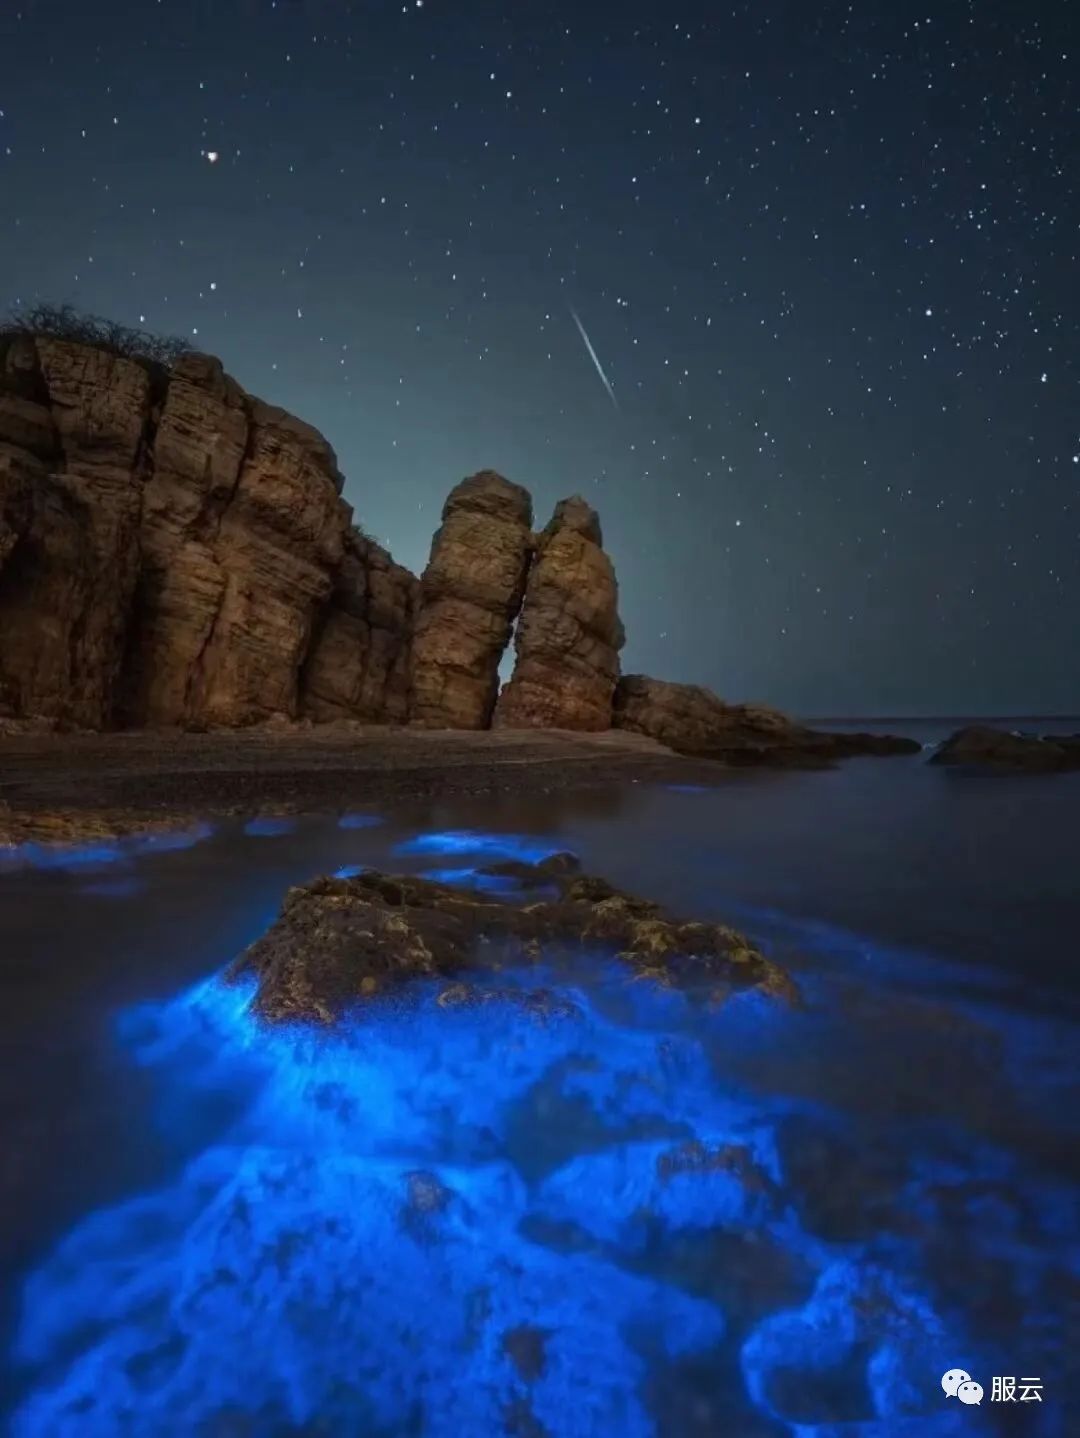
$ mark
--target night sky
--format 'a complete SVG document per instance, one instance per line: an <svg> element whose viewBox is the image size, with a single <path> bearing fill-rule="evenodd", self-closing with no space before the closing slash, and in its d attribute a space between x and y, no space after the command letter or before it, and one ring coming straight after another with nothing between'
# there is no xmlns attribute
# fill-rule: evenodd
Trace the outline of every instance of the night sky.
<svg viewBox="0 0 1080 1438"><path fill-rule="evenodd" d="M627 669L711 685L726 698L766 700L802 714L1076 713L1080 706L1080 119L1080 7L1067 1L756 0L745 4L427 0L393 4L302 0L7 0L0 6L0 307L53 300L185 339L219 356L244 387L316 424L336 447L358 520L410 568L422 569L445 493L462 476L490 466L532 489L541 524L558 498L579 491L599 509L620 580Z"/></svg>

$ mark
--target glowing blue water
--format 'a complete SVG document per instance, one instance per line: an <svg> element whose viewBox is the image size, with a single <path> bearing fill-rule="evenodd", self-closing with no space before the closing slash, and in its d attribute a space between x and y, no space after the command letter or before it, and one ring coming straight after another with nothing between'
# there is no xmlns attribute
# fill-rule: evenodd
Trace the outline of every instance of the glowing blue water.
<svg viewBox="0 0 1080 1438"><path fill-rule="evenodd" d="M279 816L260 816L248 821L244 827L244 834L250 837L279 837L292 833L296 827L296 820Z"/></svg>
<svg viewBox="0 0 1080 1438"><path fill-rule="evenodd" d="M465 857L485 857L490 861L511 859L529 863L537 863L561 851L557 842L526 835L481 833L473 831L439 831L419 835L396 846L393 853L400 856L434 854Z"/></svg>
<svg viewBox="0 0 1080 1438"><path fill-rule="evenodd" d="M343 815L338 822L338 827L344 830L356 830L380 826L384 822L381 816L369 813L354 812Z"/></svg>
<svg viewBox="0 0 1080 1438"><path fill-rule="evenodd" d="M1052 1159L1075 1032L1064 1019L1000 1006L997 985L931 959L887 950L855 934L758 910L758 931L800 943L805 1010L742 994L715 1010L634 980L614 956L549 954L542 964L490 974L485 1003L443 1005L434 986L372 1005L335 1031L263 1028L248 1012L253 989L208 978L177 997L124 1010L116 1031L130 1062L153 1081L172 1135L191 1135L181 1165L144 1191L85 1215L28 1277L14 1351L26 1388L12 1425L17 1438L305 1432L476 1438L508 1432L566 1438L792 1434L796 1438L981 1433L989 1417L943 1399L939 1374L956 1365L976 1375L1041 1371L1050 1401L1024 1416L1026 1434L1059 1432L1066 1289L1080 1274L1076 1190ZM568 846L549 838L455 830L412 837L398 851L458 859L539 858ZM488 878L463 864L439 875L469 885ZM208 1136L205 1115L226 1115Z"/></svg>
<svg viewBox="0 0 1080 1438"><path fill-rule="evenodd" d="M0 845L0 874L26 869L91 872L119 865L126 865L144 855L173 852L190 848L211 836L214 827L204 821L186 827L85 844L51 844L34 842Z"/></svg>

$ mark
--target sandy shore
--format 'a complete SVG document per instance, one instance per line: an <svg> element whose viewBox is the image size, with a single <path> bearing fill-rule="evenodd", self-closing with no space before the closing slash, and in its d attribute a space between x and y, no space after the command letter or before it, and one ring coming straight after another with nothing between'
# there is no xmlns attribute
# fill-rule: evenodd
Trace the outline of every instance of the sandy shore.
<svg viewBox="0 0 1080 1438"><path fill-rule="evenodd" d="M592 735L547 731L427 731L372 727L352 730L246 731L206 734L147 732L98 735L19 735L0 738L0 841L77 837L81 834L126 831L205 816L266 811L320 813L374 803L502 791L539 792L619 782L714 782L723 770L718 764L682 758L652 741L618 731Z"/></svg>

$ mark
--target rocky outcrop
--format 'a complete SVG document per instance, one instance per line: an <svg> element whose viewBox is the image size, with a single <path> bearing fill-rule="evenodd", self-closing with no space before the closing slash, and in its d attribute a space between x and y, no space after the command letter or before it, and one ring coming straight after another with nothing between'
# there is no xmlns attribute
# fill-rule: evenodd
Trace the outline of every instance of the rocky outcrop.
<svg viewBox="0 0 1080 1438"><path fill-rule="evenodd" d="M1080 733L1069 735L1040 735L1005 731L983 725L972 725L959 729L940 745L931 758L933 764L974 767L999 772L1040 773L1080 770Z"/></svg>
<svg viewBox="0 0 1080 1438"><path fill-rule="evenodd" d="M726 704L707 688L666 682L639 675L622 677L614 694L613 725L654 739L680 753L742 766L753 765L812 767L840 758L863 754L882 755L918 753L919 743L899 736L815 731L795 723L780 712L767 706Z"/></svg>
<svg viewBox="0 0 1080 1438"><path fill-rule="evenodd" d="M619 673L618 655L626 637L617 612L618 589L613 566L603 549L598 514L581 498L575 497L560 501L550 522L538 537L515 639L516 659L511 679L500 694L495 712L495 724L506 727L549 727L600 732L611 727L613 694Z"/></svg>
<svg viewBox="0 0 1080 1438"><path fill-rule="evenodd" d="M270 929L235 961L227 975L234 982L254 975L258 984L254 1010L269 1020L334 1022L355 1004L418 980L459 980L485 965L490 970L508 956L489 945L481 952L476 947L486 939L504 943L519 961L535 954L541 941L577 942L615 951L638 978L704 990L719 1000L735 987L751 986L791 1001L798 997L793 981L740 934L721 925L676 920L655 903L620 892L602 879L580 874L574 855L556 854L536 865L510 861L474 873L477 884L498 879L521 895L546 895L526 905L411 876L389 876L370 869L348 878L322 878L287 891L280 915ZM491 990L456 981L443 990L438 1001L446 1005L485 1001Z"/></svg>
<svg viewBox="0 0 1080 1438"><path fill-rule="evenodd" d="M430 729L547 728L598 732L614 727L646 736L679 752L736 764L819 764L848 754L917 752L917 743L885 736L814 733L770 709L725 704L708 690L632 676L619 681L618 588L596 513L581 497L562 500L544 531L534 536L529 491L486 469L451 490L420 581L354 527L334 452L323 436L302 421L245 393L212 356L184 353L165 368L161 346L136 345L105 323L52 334L0 330L0 729L227 728L339 722L406 723ZM1024 767L1072 767L1064 744L1025 751ZM516 624L512 678L498 695L499 666Z"/></svg>
<svg viewBox="0 0 1080 1438"><path fill-rule="evenodd" d="M215 361L197 355L178 362L171 380L158 434L165 451L146 488L146 582L140 594L135 636L137 697L124 717L131 723L249 724L278 715L294 717L299 709L299 676L319 610L330 597L352 511L339 499L342 481L332 449L316 431L284 412L243 395Z"/></svg>
<svg viewBox="0 0 1080 1438"><path fill-rule="evenodd" d="M492 471L483 471L459 483L449 494L422 579L411 656L411 717L414 723L433 728L483 729L490 724L498 690L498 667L523 598L532 544L532 507L529 492Z"/></svg>
<svg viewBox="0 0 1080 1438"><path fill-rule="evenodd" d="M17 339L7 345L0 366L0 712L21 716L38 715L93 729L108 726L125 649L128 613L138 574L141 491L146 471L146 439L152 399L150 377L140 365L96 349L52 339Z"/></svg>
<svg viewBox="0 0 1080 1438"><path fill-rule="evenodd" d="M354 529L346 535L344 558L337 570L330 602L323 610L301 678L302 714L318 723L347 718L376 722L405 723L408 713L412 632L420 584L412 573L394 562L386 551Z"/></svg>
<svg viewBox="0 0 1080 1438"><path fill-rule="evenodd" d="M212 356L185 355L168 371L85 345L38 335L7 339L0 369L0 715L95 729L117 726L237 726L300 715L400 721L406 718L408 643L416 581L375 546L353 532L334 452L317 430L245 393Z"/></svg>

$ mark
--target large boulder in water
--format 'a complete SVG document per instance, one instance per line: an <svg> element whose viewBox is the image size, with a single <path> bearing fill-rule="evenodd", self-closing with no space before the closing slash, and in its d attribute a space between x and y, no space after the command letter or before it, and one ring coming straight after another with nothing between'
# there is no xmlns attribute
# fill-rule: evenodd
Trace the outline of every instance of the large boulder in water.
<svg viewBox="0 0 1080 1438"><path fill-rule="evenodd" d="M1057 736L1044 736L1005 731L987 725L969 725L956 731L938 747L930 762L943 765L980 767L990 770L1035 773L1059 772L1080 769L1080 734Z"/></svg>
<svg viewBox="0 0 1080 1438"><path fill-rule="evenodd" d="M656 904L621 892L604 880L579 873L573 856L556 855L538 864L504 863L477 872L477 878L509 881L518 894L504 898L411 876L390 876L370 869L348 878L321 878L289 890L275 924L234 962L227 976L233 981L252 975L259 981L254 1010L270 1020L334 1022L353 1005L417 980L459 980L471 971L534 959L541 943L580 944L614 952L639 976L665 984L700 987L719 998L735 986L754 987L790 1000L797 996L792 980L740 934L722 925L677 920ZM468 1002L469 988L460 981L443 990L442 1003Z"/></svg>

